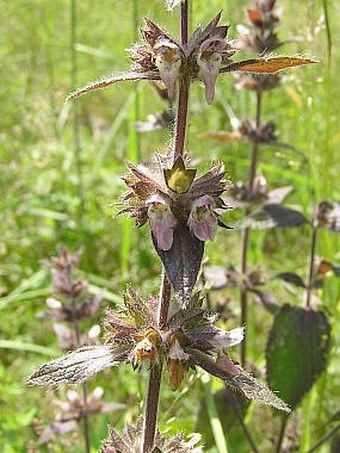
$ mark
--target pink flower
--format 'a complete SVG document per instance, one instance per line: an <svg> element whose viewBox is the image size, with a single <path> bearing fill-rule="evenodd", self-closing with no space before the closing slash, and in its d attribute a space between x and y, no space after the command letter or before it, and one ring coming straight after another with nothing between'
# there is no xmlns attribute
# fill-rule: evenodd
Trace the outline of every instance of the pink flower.
<svg viewBox="0 0 340 453"><path fill-rule="evenodd" d="M149 205L148 210L148 216L151 230L156 240L158 247L162 250L167 251L172 248L173 240L173 231L177 223L176 219L172 213L168 202L158 194L153 194L146 202L146 204Z"/></svg>
<svg viewBox="0 0 340 453"><path fill-rule="evenodd" d="M204 195L193 202L191 211L188 220L188 225L190 229L198 239L202 241L213 240L215 233L216 227L218 223L217 218L213 211L214 203L212 196Z"/></svg>

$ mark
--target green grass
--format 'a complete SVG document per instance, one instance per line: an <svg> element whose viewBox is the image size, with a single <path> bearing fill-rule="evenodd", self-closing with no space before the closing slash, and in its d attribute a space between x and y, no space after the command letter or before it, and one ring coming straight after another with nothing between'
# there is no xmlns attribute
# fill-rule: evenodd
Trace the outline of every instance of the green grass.
<svg viewBox="0 0 340 453"><path fill-rule="evenodd" d="M0 121L0 172L0 318L0 449L8 453L25 451L29 441L34 438L32 424L33 418L48 419L49 411L46 405L52 396L38 389L27 389L24 380L43 359L41 353L57 348L50 323L36 318L50 292L50 280L41 260L57 254L59 247L64 244L74 251L83 244L86 250L81 265L95 287L108 287L107 303L113 305L120 302L120 293L127 280L140 288L143 295L158 294L160 265L152 248L147 227L137 231L127 221L114 219L109 204L116 202L125 189L119 176L123 174L125 160L147 160L154 151L163 151L170 142L169 133L160 131L140 136L132 129L133 122L163 108L148 85L143 82L136 86L124 84L88 96L71 105L64 105L64 98L71 89L106 74L127 69L129 65L124 51L136 38L133 26L142 24L142 17L147 15L177 34L177 11L167 14L158 0L124 2L124 18L121 2L73 1L78 10L71 21L71 1L14 0L0 4L0 14L2 18L0 99L2 110ZM287 201L310 216L315 203L327 198L335 201L340 199L338 153L340 138L337 115L340 96L337 68L340 63L340 50L336 43L340 9L339 2L302 0L293 7L288 0L277 0L284 10L280 35L288 41L281 51L287 54L302 53L320 60L318 65L286 71L287 80L274 94L265 94L263 118L277 121L281 142L290 143L309 157L308 167L293 154L266 147L260 150L260 169L273 187L290 184L295 188ZM195 84L191 94L188 145L194 156L201 157L200 172L212 162L224 160L230 180L245 178L248 166L249 147L244 144L228 146L202 140L201 134L208 130L225 130L230 129L222 105L227 100L237 117L254 116L254 100L250 93L233 93L231 76L226 76L219 84L218 95L212 107L205 105L202 86ZM303 426L303 446L311 446L325 431L326 422L338 408L334 397L340 365L338 358L340 284L329 278L321 297L332 322L334 339L327 376L320 381L303 405L303 415L312 424ZM309 230L267 231L253 236L257 244L251 249L250 262L265 264L270 274L284 270L307 272ZM108 399L131 402L127 416L134 416L144 390L146 375L138 377L126 368L97 379L106 388ZM192 24L206 23L215 11L224 10L224 16L231 25L230 36L236 36L235 24L245 19L244 10L250 2L213 1L194 0ZM238 263L239 254L239 233L220 231L216 247L209 243L206 254L214 264ZM260 364L265 342L263 331L269 330L271 321L259 305L251 304L250 315L254 322L251 328L250 356ZM176 429L185 428L189 433L195 422L195 408L201 395L197 390L182 397L172 415L176 417ZM339 262L340 239L327 231L319 235L318 253L327 259ZM124 417L120 413L104 418L94 437L95 447L106 432L106 423L110 420L121 429ZM248 423L260 445L262 433L256 421L256 407ZM164 387L162 408L170 407L174 396ZM278 288L279 299L297 304L298 299ZM324 18L327 6L329 23L327 30ZM316 390L324 397L315 403ZM238 305L234 302L231 310L237 315ZM236 319L229 322L226 327L237 325Z"/></svg>

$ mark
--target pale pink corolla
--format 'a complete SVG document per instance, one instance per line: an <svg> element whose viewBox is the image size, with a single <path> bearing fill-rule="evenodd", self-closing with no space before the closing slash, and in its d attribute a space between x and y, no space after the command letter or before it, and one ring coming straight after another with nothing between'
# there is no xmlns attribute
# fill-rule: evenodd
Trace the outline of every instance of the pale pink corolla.
<svg viewBox="0 0 340 453"><path fill-rule="evenodd" d="M222 61L222 56L220 52L224 50L225 44L223 39L216 39L212 38L207 40L201 45L199 55L198 53L197 62L199 69L198 74L198 78L204 82L205 88L205 93L206 99L208 104L211 104L214 98L215 92L215 86L217 77L219 73Z"/></svg>
<svg viewBox="0 0 340 453"><path fill-rule="evenodd" d="M188 220L188 225L190 229L198 239L202 241L213 240L215 233L217 225L217 218L214 212L213 213L214 202L213 198L207 195L204 195L193 202L192 208Z"/></svg>
<svg viewBox="0 0 340 453"><path fill-rule="evenodd" d="M146 204L149 205L148 210L148 216L151 230L155 238L158 247L162 250L167 251L171 249L173 242L173 232L177 222L172 212L168 202L158 194L154 194L147 200Z"/></svg>

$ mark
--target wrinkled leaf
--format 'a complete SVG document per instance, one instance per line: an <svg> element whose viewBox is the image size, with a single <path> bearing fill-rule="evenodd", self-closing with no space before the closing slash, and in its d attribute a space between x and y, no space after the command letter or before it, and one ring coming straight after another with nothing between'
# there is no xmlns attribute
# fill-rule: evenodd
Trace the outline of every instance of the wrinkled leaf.
<svg viewBox="0 0 340 453"><path fill-rule="evenodd" d="M294 273L288 272L282 272L272 276L273 279L280 279L295 286L305 288L306 286L304 282L301 277Z"/></svg>
<svg viewBox="0 0 340 453"><path fill-rule="evenodd" d="M300 57L274 57L265 59L264 58L258 59L253 59L232 63L221 70L221 72L239 71L243 72L258 73L274 73L278 71L286 68L315 63L317 63L317 61Z"/></svg>
<svg viewBox="0 0 340 453"><path fill-rule="evenodd" d="M209 356L198 350L187 348L185 351L189 353L194 365L198 365L210 374L223 380L225 383L231 390L241 392L246 398L255 400L260 403L273 407L286 412L290 412L289 406L283 401L264 384L245 372L239 365L237 368L239 373L235 374L230 374L222 368Z"/></svg>
<svg viewBox="0 0 340 453"><path fill-rule="evenodd" d="M189 301L190 297L198 275L203 255L204 247L204 243L195 237L186 226L179 226L174 230L174 235L172 248L168 251L161 250L157 246L157 242L153 236L153 240L155 248L165 268L169 279L177 295L182 306L185 307Z"/></svg>
<svg viewBox="0 0 340 453"><path fill-rule="evenodd" d="M245 416L249 403L240 393L236 393L227 388L225 388L213 394L213 396L225 437L232 430L240 426L238 417L235 412L235 405L238 405L237 409L242 419ZM202 398L198 412L196 421L195 430L201 433L203 437L203 440L206 450L214 445L214 438L207 409L206 399Z"/></svg>
<svg viewBox="0 0 340 453"><path fill-rule="evenodd" d="M285 304L275 318L268 340L266 353L267 361L267 381L272 389L279 392L283 399L294 409L301 401L304 395L309 391L326 367L326 362L330 341L330 324L324 313L300 307L295 307Z"/></svg>
<svg viewBox="0 0 340 453"><path fill-rule="evenodd" d="M64 384L78 384L84 381L93 375L108 367L114 366L125 357L126 349L114 349L110 345L105 346L86 346L59 358L51 361L43 365L28 378L28 385L44 385L46 386Z"/></svg>

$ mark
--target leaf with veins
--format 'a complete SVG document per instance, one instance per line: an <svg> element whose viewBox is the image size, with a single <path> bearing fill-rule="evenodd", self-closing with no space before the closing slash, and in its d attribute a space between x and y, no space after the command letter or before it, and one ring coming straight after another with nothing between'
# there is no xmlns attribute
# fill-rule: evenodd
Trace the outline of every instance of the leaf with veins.
<svg viewBox="0 0 340 453"><path fill-rule="evenodd" d="M47 386L63 384L78 384L83 382L90 377L106 368L117 365L120 361L124 360L127 351L126 347L113 348L112 346L107 345L105 346L85 346L62 357L51 361L43 365L28 378L28 385L42 385Z"/></svg>

